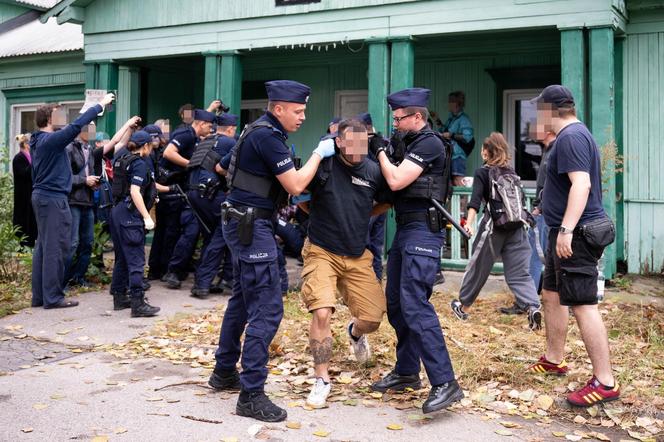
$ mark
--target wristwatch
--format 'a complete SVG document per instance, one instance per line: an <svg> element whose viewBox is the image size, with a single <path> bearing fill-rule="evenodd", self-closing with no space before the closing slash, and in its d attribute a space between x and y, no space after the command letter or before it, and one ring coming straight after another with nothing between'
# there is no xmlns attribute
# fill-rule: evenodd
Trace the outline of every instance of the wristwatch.
<svg viewBox="0 0 664 442"><path fill-rule="evenodd" d="M566 234L571 234L573 233L573 229L568 228L562 225L561 225L559 229L559 233Z"/></svg>

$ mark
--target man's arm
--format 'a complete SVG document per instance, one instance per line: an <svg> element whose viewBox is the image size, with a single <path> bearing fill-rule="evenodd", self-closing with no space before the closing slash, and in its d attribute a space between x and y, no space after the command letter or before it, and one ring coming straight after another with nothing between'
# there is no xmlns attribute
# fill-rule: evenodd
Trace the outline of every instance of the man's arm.
<svg viewBox="0 0 664 442"><path fill-rule="evenodd" d="M135 116L126 121L125 124L118 130L107 144L103 146L103 155L105 156L113 149L117 146L120 148L127 144L132 132L130 129L134 126L141 120L139 116Z"/></svg>
<svg viewBox="0 0 664 442"><path fill-rule="evenodd" d="M375 216L380 215L388 211L392 205L388 203L378 203L373 206L373 207L370 214L371 216Z"/></svg>
<svg viewBox="0 0 664 442"><path fill-rule="evenodd" d="M409 160L402 161L400 165L396 166L390 162L384 151L380 151L378 154L378 158L381 168L382 173L388 185L392 191L397 191L406 187L412 183L421 175L423 168L417 164Z"/></svg>
<svg viewBox="0 0 664 442"><path fill-rule="evenodd" d="M571 182L571 187L569 192L566 210L561 225L571 230L575 228L586 206L591 187L590 176L587 172L575 171L577 172L569 172L568 176ZM559 233L556 249L558 256L562 258L569 258L573 252L571 247L572 235Z"/></svg>
<svg viewBox="0 0 664 442"><path fill-rule="evenodd" d="M165 150L164 149L163 157L170 162L179 166L184 167L188 165L189 161L183 157L179 154L179 149L173 143L169 143Z"/></svg>
<svg viewBox="0 0 664 442"><path fill-rule="evenodd" d="M296 196L300 195L307 187L314 177L322 159L321 155L315 152L303 167L298 170L292 168L276 176L280 183L289 194Z"/></svg>
<svg viewBox="0 0 664 442"><path fill-rule="evenodd" d="M77 137L80 133L83 126L87 125L95 119L99 113L103 112L105 106L111 103L114 99L114 94L107 94L100 102L100 103L93 106L80 116L73 122L62 129L52 134L49 140L52 146L62 146L62 150Z"/></svg>

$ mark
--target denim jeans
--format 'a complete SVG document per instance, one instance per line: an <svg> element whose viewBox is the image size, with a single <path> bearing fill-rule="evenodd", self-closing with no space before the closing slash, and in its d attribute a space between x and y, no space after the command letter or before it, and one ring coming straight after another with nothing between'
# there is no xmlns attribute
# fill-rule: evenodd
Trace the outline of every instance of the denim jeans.
<svg viewBox="0 0 664 442"><path fill-rule="evenodd" d="M547 244L548 228L545 223L542 215L533 216L536 220L539 237L536 240L535 233L535 229L529 229L529 240L532 252L530 260L529 270L535 286L539 293L541 289L541 283L540 285L544 264L539 255L535 241L539 240L542 252L546 250Z"/></svg>
<svg viewBox="0 0 664 442"><path fill-rule="evenodd" d="M94 237L94 211L92 207L78 206L71 205L70 209L72 217L71 236L71 244L70 253L66 263L65 280L65 284L71 280L75 282L83 282L90 262Z"/></svg>

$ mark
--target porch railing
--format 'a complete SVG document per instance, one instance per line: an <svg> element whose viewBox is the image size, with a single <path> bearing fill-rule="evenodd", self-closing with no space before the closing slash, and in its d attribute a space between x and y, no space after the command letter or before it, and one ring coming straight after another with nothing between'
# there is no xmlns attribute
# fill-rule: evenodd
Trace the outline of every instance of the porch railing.
<svg viewBox="0 0 664 442"><path fill-rule="evenodd" d="M444 269L459 270L464 270L468 264L470 256L472 256L472 245L474 237L466 241L456 229L452 228L448 230L448 249L441 258L441 265ZM454 219L460 220L462 211L461 204L463 198L467 203L470 198L472 192L472 188L464 187L454 187L450 203L450 212ZM535 189L531 188L525 188L526 204L529 210L531 207L531 203L535 196ZM498 262L493 267L492 272L497 273L502 273L503 269L502 262ZM478 219L475 220L474 231L477 232Z"/></svg>

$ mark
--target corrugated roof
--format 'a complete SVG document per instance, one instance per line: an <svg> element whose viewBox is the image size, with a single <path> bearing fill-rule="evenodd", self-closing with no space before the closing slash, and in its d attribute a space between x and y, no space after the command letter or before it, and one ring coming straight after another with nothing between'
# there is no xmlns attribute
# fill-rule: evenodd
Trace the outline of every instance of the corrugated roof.
<svg viewBox="0 0 664 442"><path fill-rule="evenodd" d="M81 25L69 23L58 25L56 17L52 17L46 23L42 24L38 19L0 35L0 58L36 54L53 53L79 50L83 50L83 34L81 29Z"/></svg>
<svg viewBox="0 0 664 442"><path fill-rule="evenodd" d="M62 0L14 0L17 1L15 2L21 4L19 3L25 4L30 6L34 6L45 9L49 9L57 4Z"/></svg>

